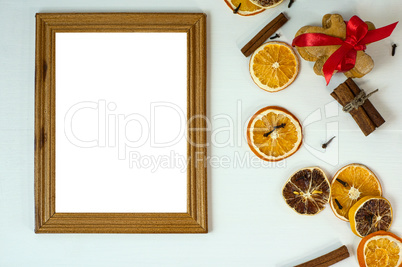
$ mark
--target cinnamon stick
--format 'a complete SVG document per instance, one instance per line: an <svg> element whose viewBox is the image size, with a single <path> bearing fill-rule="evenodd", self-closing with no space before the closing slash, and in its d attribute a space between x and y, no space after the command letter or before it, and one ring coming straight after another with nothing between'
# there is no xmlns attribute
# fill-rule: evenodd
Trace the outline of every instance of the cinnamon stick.
<svg viewBox="0 0 402 267"><path fill-rule="evenodd" d="M247 57L249 56L260 46L271 36L281 27L285 24L288 20L283 13L281 13L270 22L254 37L241 49L241 52Z"/></svg>
<svg viewBox="0 0 402 267"><path fill-rule="evenodd" d="M362 107L365 111L376 127L378 127L382 125L385 121L384 119L370 101L371 100L367 99L362 106ZM354 81L350 78L348 78L345 83L356 97L359 94L361 90L360 89Z"/></svg>
<svg viewBox="0 0 402 267"><path fill-rule="evenodd" d="M376 128L383 123L382 121L383 119L376 109L372 106L371 101L367 108L367 112L363 107L364 104L360 106L356 109L354 109L349 112L360 128L364 134L366 136L373 132ZM330 95L339 102L343 106L351 102L361 91L354 82L352 84L349 80L341 84L336 88L334 90ZM349 84L353 89L348 86ZM357 94L353 93L356 92ZM367 102L368 100L364 101ZM371 109L370 104L372 107Z"/></svg>
<svg viewBox="0 0 402 267"><path fill-rule="evenodd" d="M294 267L326 267L334 264L340 261L349 257L350 256L347 248L344 244L343 246L335 250L317 258L301 264Z"/></svg>

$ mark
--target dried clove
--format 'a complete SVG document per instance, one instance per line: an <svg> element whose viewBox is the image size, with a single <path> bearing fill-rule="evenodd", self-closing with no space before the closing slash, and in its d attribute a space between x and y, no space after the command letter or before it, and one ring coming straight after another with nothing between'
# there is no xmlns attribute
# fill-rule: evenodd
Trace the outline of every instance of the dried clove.
<svg viewBox="0 0 402 267"><path fill-rule="evenodd" d="M328 148L327 147L336 136L333 136L332 138L327 141L327 142L322 145L323 150L324 149Z"/></svg>
<svg viewBox="0 0 402 267"><path fill-rule="evenodd" d="M335 199L335 202L340 210L341 209L344 208L342 206L337 199Z"/></svg>
<svg viewBox="0 0 402 267"><path fill-rule="evenodd" d="M290 0L288 6L288 8L290 8L294 2L294 0Z"/></svg>
<svg viewBox="0 0 402 267"><path fill-rule="evenodd" d="M392 47L392 56L396 55L395 54L397 45L395 44L393 44Z"/></svg>
<svg viewBox="0 0 402 267"><path fill-rule="evenodd" d="M273 132L277 129L280 128L284 128L286 124L284 123L281 124L273 127L273 130L272 130L268 132L263 135L265 137L267 137Z"/></svg>
<svg viewBox="0 0 402 267"><path fill-rule="evenodd" d="M241 6L241 3L239 3L239 4L233 11L234 14L237 14Z"/></svg>
<svg viewBox="0 0 402 267"><path fill-rule="evenodd" d="M338 178L335 180L340 183L345 187L349 186L348 185L348 183Z"/></svg>
<svg viewBox="0 0 402 267"><path fill-rule="evenodd" d="M280 37L280 35L276 33L274 36L270 37L270 39L275 39Z"/></svg>

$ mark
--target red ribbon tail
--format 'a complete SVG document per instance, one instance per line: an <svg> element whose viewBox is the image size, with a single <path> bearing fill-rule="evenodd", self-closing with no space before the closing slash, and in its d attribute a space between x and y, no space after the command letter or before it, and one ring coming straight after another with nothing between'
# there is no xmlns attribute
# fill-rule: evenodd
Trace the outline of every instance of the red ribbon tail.
<svg viewBox="0 0 402 267"><path fill-rule="evenodd" d="M377 29L376 29L368 31L367 35L357 44L366 44L376 42L380 40L384 39L390 36L397 25L399 23L397 22L394 23Z"/></svg>
<svg viewBox="0 0 402 267"><path fill-rule="evenodd" d="M337 67L340 63L344 57L353 47L347 44L344 44L331 55L326 61L323 66L323 73L327 84L325 85L328 85Z"/></svg>

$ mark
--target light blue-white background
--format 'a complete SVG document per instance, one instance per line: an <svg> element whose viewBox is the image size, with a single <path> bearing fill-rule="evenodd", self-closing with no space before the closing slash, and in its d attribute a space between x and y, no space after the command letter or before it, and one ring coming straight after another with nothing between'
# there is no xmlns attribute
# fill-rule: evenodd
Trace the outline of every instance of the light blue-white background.
<svg viewBox="0 0 402 267"><path fill-rule="evenodd" d="M329 86L325 87L324 78L314 75L311 62L301 61L301 71L295 83L280 93L270 94L256 87L248 75L248 60L240 52L240 48L269 21L284 10L291 20L278 31L282 41L290 42L296 31L303 25L320 25L323 14L339 12L347 19L356 14L380 27L399 20L402 13L402 4L397 0L380 1L368 0L344 0L340 1L296 0L291 9L287 9L287 1L276 8L252 17L234 16L222 0L208 0L86 1L82 0L64 1L40 0L36 1L0 0L0 240L0 266L238 266L292 266L336 248L343 244L348 246L352 257L335 266L357 266L355 251L360 239L351 232L348 224L335 218L329 208L314 217L299 216L288 208L281 197L281 189L288 176L299 168L314 165L322 167L329 176L348 163L357 162L368 165L379 177L384 189L384 195L393 203L395 219L391 231L402 236L402 184L401 180L402 128L401 81L402 29L400 24L391 37L369 46L367 51L375 60L375 69L368 75L356 82L368 91L378 88L381 90L370 99L388 122L368 137L364 137L351 117L333 106L330 91L346 79L340 74L335 76ZM154 12L205 12L208 16L208 112L213 125L209 155L214 158L214 166L209 168L209 233L205 235L105 235L86 234L40 235L34 234L34 178L33 173L34 101L35 12ZM259 160L255 160L241 136L244 132L243 125L254 112L267 105L279 105L288 109L304 122L305 145L293 156L280 164L263 166ZM215 132L228 124L225 115L234 119L234 143L224 144L230 136L229 131ZM338 136L325 153L320 148L321 142L334 133ZM235 158L248 156L254 160L241 168ZM393 41L399 45L395 58L390 56Z"/></svg>

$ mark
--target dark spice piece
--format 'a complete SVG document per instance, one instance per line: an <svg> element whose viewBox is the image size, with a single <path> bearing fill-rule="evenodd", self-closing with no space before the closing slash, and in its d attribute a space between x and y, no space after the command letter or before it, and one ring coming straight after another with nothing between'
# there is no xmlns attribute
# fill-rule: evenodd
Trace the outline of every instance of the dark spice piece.
<svg viewBox="0 0 402 267"><path fill-rule="evenodd" d="M339 209L342 209L343 208L337 199L335 199L335 203L337 204Z"/></svg>
<svg viewBox="0 0 402 267"><path fill-rule="evenodd" d="M348 183L344 181L339 179L338 177L336 180L336 181L340 183L345 187L349 186L348 185Z"/></svg>
<svg viewBox="0 0 402 267"><path fill-rule="evenodd" d="M322 148L325 149L331 142L336 136L333 136L331 139L322 145Z"/></svg>
<svg viewBox="0 0 402 267"><path fill-rule="evenodd" d="M392 47L392 56L396 55L395 54L396 49L397 45L395 44L393 44Z"/></svg>
<svg viewBox="0 0 402 267"><path fill-rule="evenodd" d="M236 14L237 14L241 6L241 2L236 8L237 9L234 9L233 13Z"/></svg>
<svg viewBox="0 0 402 267"><path fill-rule="evenodd" d="M268 132L263 135L265 137L267 137L273 132L277 129L280 128L284 128L286 124L284 123L281 124L276 126L274 126L274 129Z"/></svg>
<svg viewBox="0 0 402 267"><path fill-rule="evenodd" d="M366 217L366 221L368 219L370 223L369 223L371 227L373 220L373 216L375 215L371 214L369 215L364 216Z"/></svg>
<svg viewBox="0 0 402 267"><path fill-rule="evenodd" d="M280 35L278 34L273 35L275 36L270 37L270 39L275 39L280 37Z"/></svg>
<svg viewBox="0 0 402 267"><path fill-rule="evenodd" d="M290 0L288 6L288 8L290 8L294 2L294 0Z"/></svg>

